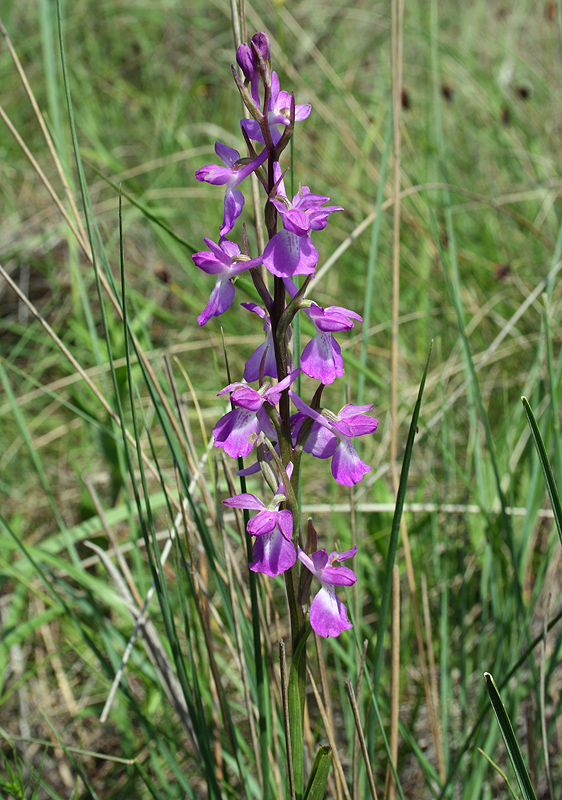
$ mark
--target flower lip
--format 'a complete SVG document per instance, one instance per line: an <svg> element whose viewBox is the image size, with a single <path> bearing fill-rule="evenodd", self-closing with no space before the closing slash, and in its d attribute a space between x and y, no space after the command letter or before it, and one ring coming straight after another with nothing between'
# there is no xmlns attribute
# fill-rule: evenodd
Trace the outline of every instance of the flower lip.
<svg viewBox="0 0 562 800"><path fill-rule="evenodd" d="M352 625L347 616L347 609L337 596L334 589L335 585L352 586L357 580L354 572L349 568L338 563L354 556L357 551L357 545L341 553L333 551L329 554L323 549L308 555L299 547L298 552L298 558L301 562L321 583L321 588L312 601L309 614L312 629L319 635L325 638L338 636L342 631L350 629Z"/></svg>

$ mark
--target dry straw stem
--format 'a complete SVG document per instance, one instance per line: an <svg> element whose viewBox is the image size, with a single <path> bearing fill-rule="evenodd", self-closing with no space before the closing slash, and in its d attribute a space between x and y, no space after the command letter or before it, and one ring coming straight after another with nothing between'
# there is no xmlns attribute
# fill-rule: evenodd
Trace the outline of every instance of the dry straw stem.
<svg viewBox="0 0 562 800"><path fill-rule="evenodd" d="M391 0L391 51L393 130L393 195L394 199L393 214L392 284L391 366L391 401L390 405L391 427L390 459L392 466L395 491L398 487L398 478L396 462L397 452L397 416L398 394L398 335L400 260L400 203L401 111L402 73L402 36L403 0Z"/></svg>
<svg viewBox="0 0 562 800"><path fill-rule="evenodd" d="M159 677L160 683L171 704L175 709L189 739L194 753L199 754L192 723L181 687L155 627L148 618L148 604L151 594L147 598L142 608L137 605L117 568L113 564L103 549L90 542L85 542L87 546L98 554L135 624L133 632L125 649L120 667L110 691L100 718L101 723L106 721L114 697L138 634L140 633L147 653Z"/></svg>
<svg viewBox="0 0 562 800"><path fill-rule="evenodd" d="M393 239L392 262L392 314L391 337L391 385L390 416L391 420L390 461L394 491L398 492L397 450L398 430L398 367L399 345L398 335L400 272L400 247L401 167L400 163L401 145L402 44L403 0L391 0L391 53L393 128ZM444 761L437 723L437 715L429 682L416 594L415 578L405 517L402 517L400 526L410 593L425 692L430 713L430 723L437 756L439 775L444 782L445 776ZM388 787L391 800L395 789L394 782L387 776Z"/></svg>
<svg viewBox="0 0 562 800"><path fill-rule="evenodd" d="M336 787L340 786L345 796L346 800L352 800L347 785L338 749L334 731L331 725L326 708L322 699L309 663L307 663L307 672L308 676L328 739L329 744L332 749L334 764L334 768L337 776Z"/></svg>
<svg viewBox="0 0 562 800"><path fill-rule="evenodd" d="M355 723L356 731L358 735L366 769L369 786L373 800L377 800L377 794L374 779L363 732L358 708L353 687L351 681L345 681L345 684L353 714Z"/></svg>
<svg viewBox="0 0 562 800"><path fill-rule="evenodd" d="M142 604L138 604L140 611L134 618L136 623L123 655L120 667L117 672L100 717L102 723L106 721L118 687L132 651L133 645L140 628L144 626L148 613L148 606L156 588L155 582L153 580ZM197 534L196 526L187 518L186 512L188 501L182 497L177 470L176 471L176 479L178 483L179 500L169 496L179 510L169 530L165 544L159 559L163 568L171 551L180 522L183 521L190 555L192 558L192 551L189 541L189 529ZM211 636L205 621L204 609L198 604L198 608L202 622L202 627L209 653L211 668L216 683L218 679L211 646L206 640ZM100 557L115 583L120 576L105 553L90 543L86 543ZM189 493L192 493L199 479L205 459L206 453L189 485ZM205 572L196 575L201 585L205 598L209 595L205 580ZM182 697L175 706L181 712L185 703ZM219 689L219 696L224 717L226 720L225 710L223 706L222 696ZM194 594L196 602L201 599L196 587ZM221 572L217 564L217 568L225 581L226 576ZM175 698L176 691L171 689L171 696ZM126 594L121 592L126 603L128 599ZM193 743L196 741L192 735Z"/></svg>
<svg viewBox="0 0 562 800"><path fill-rule="evenodd" d="M66 673L59 655L59 649L55 643L52 633L50 624L43 624L40 629L41 635L58 683L60 692L70 716L74 719L78 717L79 707L75 699ZM34 600L37 614L41 614L45 611L45 607L41 598L37 597Z"/></svg>
<svg viewBox="0 0 562 800"><path fill-rule="evenodd" d="M137 606L141 607L143 603L141 596L136 586L121 548L108 523L97 492L88 475L83 475L83 480L93 502L95 509L112 549L111 552L115 554L122 572L132 596L136 602Z"/></svg>
<svg viewBox="0 0 562 800"><path fill-rule="evenodd" d="M335 730L332 698L329 686L326 666L324 656L321 637L314 633L315 643L321 682L323 698L331 730ZM336 783L336 793L339 799L341 793L339 775L336 771L335 775Z"/></svg>
<svg viewBox="0 0 562 800"><path fill-rule="evenodd" d="M355 731L353 745L353 759L352 782L352 790L353 800L357 800L358 796L358 757L360 744L357 728ZM361 692L368 645L368 640L366 639L363 643L357 685L357 697L361 698Z"/></svg>
<svg viewBox="0 0 562 800"><path fill-rule="evenodd" d="M80 748L73 746L65 745L65 750L71 753L75 753L82 756L94 758L124 765L133 765L139 761L138 757L130 759ZM60 750L60 742L54 743L52 741L33 737L27 737L7 732L4 728L0 727L0 734L8 743L17 742L28 742L48 748L52 748Z"/></svg>

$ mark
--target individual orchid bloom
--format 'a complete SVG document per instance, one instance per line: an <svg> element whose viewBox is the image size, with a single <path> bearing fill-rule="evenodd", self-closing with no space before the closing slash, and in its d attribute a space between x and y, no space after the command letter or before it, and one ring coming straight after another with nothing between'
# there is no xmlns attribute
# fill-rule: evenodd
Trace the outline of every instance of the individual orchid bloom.
<svg viewBox="0 0 562 800"><path fill-rule="evenodd" d="M290 123L291 95L285 91L280 91L280 85L278 75L274 70L271 75L271 91L267 114L267 118L273 143L277 145L281 138L285 127ZM252 119L245 119L241 121L241 126L250 140L257 141L265 144L262 131L258 122ZM311 106L307 104L296 104L295 109L295 122L307 119L311 112ZM252 82L252 95L259 106L259 98L254 95Z"/></svg>
<svg viewBox="0 0 562 800"><path fill-rule="evenodd" d="M277 368L275 356L271 324L269 316L261 307L252 302L248 302L240 304L246 309L256 314L264 320L264 331L266 335L265 341L255 350L246 363L243 375L244 380L249 383L259 379L261 363L263 359L263 377L268 377L277 378Z"/></svg>
<svg viewBox="0 0 562 800"><path fill-rule="evenodd" d="M236 188L244 179L264 163L268 155L266 148L255 159L242 158L237 150L217 141L215 145L215 151L224 164L224 166L213 164L201 168L196 171L196 179L215 185L226 185L226 190L224 202L224 215L220 233L221 237L227 235L233 228L236 220L241 214L245 201L242 192Z"/></svg>
<svg viewBox="0 0 562 800"><path fill-rule="evenodd" d="M218 245L209 239L203 239L211 250L195 253L192 257L196 265L205 272L217 276L216 282L209 299L207 306L198 318L199 325L203 326L214 316L219 316L228 310L233 300L235 292L232 279L243 271L262 265L262 256L252 260L242 254L238 245L224 238L221 239Z"/></svg>
<svg viewBox="0 0 562 800"><path fill-rule="evenodd" d="M301 187L291 203L278 188L277 197L271 201L282 217L283 229L274 235L267 244L263 256L263 265L276 277L285 278L300 274L313 274L319 257L318 252L311 242L310 235L312 231L321 230L326 227L328 217L332 212L344 210L337 206L322 206L331 198L311 193L309 187Z"/></svg>
<svg viewBox="0 0 562 800"><path fill-rule="evenodd" d="M346 405L335 415L325 410L322 414L308 406L297 394L290 389L290 396L294 404L302 414L293 416L293 435L297 435L306 416L315 421L304 446L305 451L320 459L332 458L331 467L333 478L343 486L352 486L362 480L371 467L361 460L351 441L353 437L373 433L378 425L378 420L364 414L373 409L373 404L360 406L350 404Z"/></svg>
<svg viewBox="0 0 562 800"><path fill-rule="evenodd" d="M347 616L347 609L337 596L334 589L335 585L352 586L357 580L355 573L349 568L337 563L353 557L359 548L355 547L341 553L334 551L329 554L323 549L308 555L298 546L298 558L304 565L321 583L321 588L312 601L309 614L311 627L317 634L325 638L338 636L343 630L347 630L353 627Z"/></svg>
<svg viewBox="0 0 562 800"><path fill-rule="evenodd" d="M249 520L247 527L248 534L256 537L253 547L253 561L248 565L252 571L263 573L273 577L281 574L292 567L296 562L296 551L292 540L293 520L291 512L286 509L279 511L279 506L285 499L283 482L282 481L274 497L268 506L252 494L244 493L225 500L224 504L230 507L254 510L259 512ZM292 469L288 469L289 478ZM293 468L291 463L288 468Z"/></svg>
<svg viewBox="0 0 562 800"><path fill-rule="evenodd" d="M253 389L245 383L240 382L232 383L219 392L218 397L231 391L231 402L236 406L218 421L213 431L215 446L224 449L227 454L234 458L247 456L252 450L261 431L270 438L276 439L276 432L264 407L266 402L273 406L277 405L283 392L296 378L301 369L297 369L273 387L266 383L258 390Z"/></svg>
<svg viewBox="0 0 562 800"><path fill-rule="evenodd" d="M332 384L336 378L344 375L343 359L341 355L341 349L331 332L348 330L354 327L353 320L363 321L360 315L348 309L337 306L332 306L325 308L313 304L308 308L303 309L315 326L317 333L305 347L301 356L301 365L304 372L310 377L319 380L324 384Z"/></svg>

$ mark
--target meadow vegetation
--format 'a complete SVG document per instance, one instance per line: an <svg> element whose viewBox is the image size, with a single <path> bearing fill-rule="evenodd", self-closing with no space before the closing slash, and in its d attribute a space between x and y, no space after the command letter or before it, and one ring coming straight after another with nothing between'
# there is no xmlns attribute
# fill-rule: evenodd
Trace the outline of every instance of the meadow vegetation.
<svg viewBox="0 0 562 800"><path fill-rule="evenodd" d="M0 18L47 125L78 213L70 203L4 35L0 39L0 266L0 797L119 798L283 797L286 774L277 641L289 635L282 580L258 581L258 617L248 595L246 540L241 520L220 502L240 490L233 466L211 445L211 430L227 406L216 392L242 374L243 364L262 339L249 315L237 311L198 327L211 284L191 261L222 212L223 189L197 183L194 170L213 161L215 139L240 150L240 98L229 72L236 52L227 0L62 2L63 62L55 2L2 0ZM345 682L354 687L378 795L384 796L393 679L397 687L399 734L396 795L415 798L491 798L512 791L480 749L506 774L516 795L520 791L492 709L483 672L494 675L538 797L561 796L560 572L562 548L522 396L533 410L559 486L562 478L559 402L562 375L560 271L562 251L562 30L557 2L405 0L402 54L399 360L391 363L393 194L390 3L283 1L246 5L247 32L267 30L281 83L313 111L294 139L294 179L342 206L317 244L320 254L315 300L356 309L366 320L341 339L347 377L325 391L326 404L374 403L379 430L360 444L361 456L373 469L353 491L334 484L323 463L306 465L301 508L340 552L357 542L357 584L345 592L353 630L309 647L311 674L305 730L308 769L320 744L334 747L328 797L366 798L370 792ZM431 341L433 345L410 462L398 551L400 614L393 633L378 611L390 582L396 487ZM105 722L99 718L151 584L157 586ZM76 237L45 187L39 168L78 228ZM399 385L393 466L390 384ZM241 276L235 301L252 298L253 286ZM400 645L399 666L391 669L391 641ZM158 558L172 529L174 534L166 564ZM252 626L260 627L262 651L255 653ZM377 674L377 640L384 644Z"/></svg>

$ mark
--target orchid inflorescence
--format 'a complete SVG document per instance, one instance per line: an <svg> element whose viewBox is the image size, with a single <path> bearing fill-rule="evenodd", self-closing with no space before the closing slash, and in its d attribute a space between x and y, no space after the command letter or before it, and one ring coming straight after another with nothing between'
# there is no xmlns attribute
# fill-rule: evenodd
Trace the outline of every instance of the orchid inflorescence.
<svg viewBox="0 0 562 800"><path fill-rule="evenodd" d="M298 501L301 457L304 451L320 459L331 459L332 476L342 486L354 486L370 469L354 448L352 438L374 432L378 421L367 414L374 406L346 405L336 414L320 406L323 388L344 374L342 353L333 333L353 329L355 321L363 321L356 312L337 306L323 308L304 296L315 274L319 255L312 241L312 234L325 228L330 214L343 209L328 205L329 197L312 193L308 187L302 185L291 200L287 196L280 159L293 134L295 123L309 117L311 106L295 104L294 95L280 90L279 79L270 66L270 44L266 33L258 33L238 48L236 59L242 75L232 66L233 76L250 117L240 121L249 157L218 141L214 148L223 165L211 164L196 171L197 180L225 186L224 212L218 244L206 238L207 250L192 255L196 266L217 279L206 307L198 318L200 326L229 310L235 296L234 278L247 271L264 306L249 301L241 305L262 319L266 339L246 362L242 381L229 384L218 395L230 393L232 409L217 422L213 432L215 445L234 458L246 457L256 450L258 461L240 474L252 474L261 470L273 494L268 504L247 492L224 500L226 506L258 512L247 524L247 533L255 538L250 569L272 577L297 570L291 583L301 607L313 575L322 585L310 607L310 625L322 637L336 636L351 627L345 607L336 595L334 586L355 584L356 577L352 570L338 563L355 556L357 546L342 553L316 550L317 533L309 521L306 548L301 548ZM252 259L244 225L241 236L242 246L228 239L246 203L239 186L253 172L266 192L265 219L268 241L262 254ZM291 325L299 310L313 323L316 333L303 350L298 367L292 350ZM309 404L294 391L295 381L301 372L319 383ZM268 291L267 274L273 275L273 295ZM296 276L305 276L301 286ZM297 410L290 414L291 401Z"/></svg>

